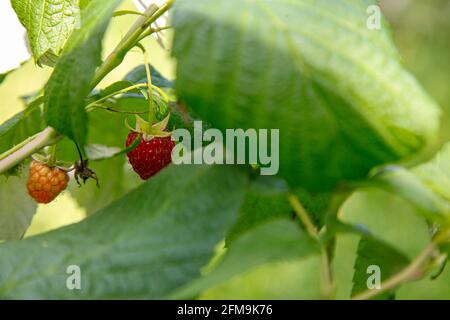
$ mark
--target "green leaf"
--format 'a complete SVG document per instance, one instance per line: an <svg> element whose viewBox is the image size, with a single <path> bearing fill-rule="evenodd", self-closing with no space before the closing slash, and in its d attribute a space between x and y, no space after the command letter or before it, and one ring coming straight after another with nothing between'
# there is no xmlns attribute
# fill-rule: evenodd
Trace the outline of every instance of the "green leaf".
<svg viewBox="0 0 450 320"><path fill-rule="evenodd" d="M113 112L129 113L148 114L147 88L134 88L133 90L129 90L135 83L126 80L122 80L114 83L102 90L93 94L89 99L91 104L95 104ZM153 91L153 98L155 110L155 118L160 121L166 117L169 111L169 108L167 104L163 99L160 94ZM125 89L129 89L125 92L124 94Z"/></svg>
<svg viewBox="0 0 450 320"><path fill-rule="evenodd" d="M237 221L227 233L226 242L227 248L237 238L242 234L255 227L273 220L292 217L292 209L287 197L287 189L283 181L269 177L263 177L261 176L251 183L248 189L242 206L240 210L239 217Z"/></svg>
<svg viewBox="0 0 450 320"><path fill-rule="evenodd" d="M79 223L22 241L0 244L0 297L7 299L16 298L39 299L57 299L78 298L82 299L143 298L161 298L199 275L199 271L210 259L214 245L223 238L226 230L236 217L246 183L246 177L239 169L227 166L171 166L157 176L101 211ZM67 290L67 266L78 265L81 271L81 290Z"/></svg>
<svg viewBox="0 0 450 320"><path fill-rule="evenodd" d="M174 104L176 100L173 96L173 82L164 77L154 66L150 65L149 64L152 84L164 90ZM141 110L148 111L148 103L146 99L147 93L146 95L147 89L140 89L142 90L132 91L124 94L118 99L129 101L136 98L135 103L141 107ZM135 84L147 83L147 77L145 65L139 65L131 71L125 76L123 81ZM153 96L156 109L155 114L157 120L162 121L167 115L168 109L165 103L159 103L158 99L154 93ZM174 126L174 122L172 119L169 127Z"/></svg>
<svg viewBox="0 0 450 320"><path fill-rule="evenodd" d="M128 81L119 81L110 85L99 92L93 95L92 98L96 100L107 97L133 85L134 84Z"/></svg>
<svg viewBox="0 0 450 320"><path fill-rule="evenodd" d="M125 76L124 80L131 82L135 84L142 83L147 83L147 77L145 67L145 65L139 65ZM150 65L150 69L152 84L158 87L163 88L174 88L174 83L163 76L154 66Z"/></svg>
<svg viewBox="0 0 450 320"><path fill-rule="evenodd" d="M417 166L409 170L399 167L387 167L379 169L374 175L373 180L382 183L381 186L389 191L397 194L407 200L420 210L429 220L445 224L450 224L450 143L447 143L435 157L428 162Z"/></svg>
<svg viewBox="0 0 450 320"><path fill-rule="evenodd" d="M15 68L9 70L5 72L0 74L0 84L2 84L9 75L17 70L23 66L29 61L27 60L22 62L21 62L19 66Z"/></svg>
<svg viewBox="0 0 450 320"><path fill-rule="evenodd" d="M141 12L130 10L119 10L114 12L113 17L118 17L128 15L145 15Z"/></svg>
<svg viewBox="0 0 450 320"><path fill-rule="evenodd" d="M27 194L26 187L26 174L21 177L8 177L8 178L0 176L0 240L17 240L22 238L29 226L36 211L37 205Z"/></svg>
<svg viewBox="0 0 450 320"><path fill-rule="evenodd" d="M244 274L238 275L227 281L206 290L199 297L200 300L319 300L324 298L320 291L321 287L320 272L316 271L320 269L320 257L317 255L291 261L267 263Z"/></svg>
<svg viewBox="0 0 450 320"><path fill-rule="evenodd" d="M80 2L80 9L82 10L87 7L87 6L90 2L92 0L79 0Z"/></svg>
<svg viewBox="0 0 450 320"><path fill-rule="evenodd" d="M84 109L85 105L85 99L91 91L91 83L96 68L101 62L102 40L112 14L115 9L121 1L117 0L108 1L92 0L82 12L81 21L82 27L75 31L68 41L63 53L57 64L53 73L45 88L45 117L48 124L71 139L77 142L82 146L86 143L87 129L87 115Z"/></svg>
<svg viewBox="0 0 450 320"><path fill-rule="evenodd" d="M352 225L356 228L355 232L360 232L367 237L371 235L377 239L387 243L395 248L399 251L404 253L410 258L417 256L430 241L430 232L429 225L423 216L419 215L416 208L403 199L398 197L395 193L373 188L355 192L340 210L339 218L346 223Z"/></svg>
<svg viewBox="0 0 450 320"><path fill-rule="evenodd" d="M325 223L326 218L331 206L333 198L333 194L328 192L321 192L317 193L308 191L300 188L294 191L303 206L311 217L314 224L319 230Z"/></svg>
<svg viewBox="0 0 450 320"><path fill-rule="evenodd" d="M340 220L336 217L330 217L327 222L327 233L325 238L324 236L324 240L328 240L330 236L331 237L342 234L355 234L360 235L366 237L372 237L369 230L363 225L353 225L349 223L346 223Z"/></svg>
<svg viewBox="0 0 450 320"><path fill-rule="evenodd" d="M36 62L40 65L43 64L53 66L57 58L61 53L69 37L80 22L80 15L79 0L12 0L11 3L22 24L27 30L29 42Z"/></svg>
<svg viewBox="0 0 450 320"><path fill-rule="evenodd" d="M184 105L177 103L169 103L168 107L171 114L168 127L170 130L174 130L178 128L184 128L188 130L193 137L194 133L194 119L192 115L187 110ZM203 127L206 128L205 124Z"/></svg>
<svg viewBox="0 0 450 320"><path fill-rule="evenodd" d="M187 128L193 135L193 125L194 119L193 117L184 106L175 102L169 102L165 108L163 105L157 105L155 114L157 119L161 121L167 116L167 112L171 113L168 126L169 131L178 128ZM114 109L123 112L139 113L146 114L148 111L148 103L141 93L137 94L130 93L132 94L125 94L111 101L108 105Z"/></svg>
<svg viewBox="0 0 450 320"><path fill-rule="evenodd" d="M0 154L8 150L17 144L45 128L45 124L43 120L40 105L40 103L31 103L25 110L20 112L2 124L0 126Z"/></svg>
<svg viewBox="0 0 450 320"><path fill-rule="evenodd" d="M0 74L0 84L4 81L9 74L11 72L8 72Z"/></svg>
<svg viewBox="0 0 450 320"><path fill-rule="evenodd" d="M289 189L284 181L278 178L267 176L258 176L252 183L247 191L244 202L240 210L239 218L227 234L226 241L227 246L237 238L238 236L252 228L271 220L282 218L296 218L288 198ZM314 223L319 229L324 225L325 219L325 214L328 210L331 202L331 194L327 193L322 193L314 194L301 189L293 191L312 218Z"/></svg>
<svg viewBox="0 0 450 320"><path fill-rule="evenodd" d="M450 214L450 204L442 198L425 184L419 177L412 172L400 167L388 167L381 170L374 178L374 180L381 183L380 187L394 193L412 203L429 220L442 223L449 222Z"/></svg>
<svg viewBox="0 0 450 320"><path fill-rule="evenodd" d="M448 256L447 259L450 260L450 242L446 243L445 243L442 245L440 247L441 252L447 253Z"/></svg>
<svg viewBox="0 0 450 320"><path fill-rule="evenodd" d="M433 159L426 163L418 166L412 169L412 172L428 186L435 194L449 202L450 202L450 143L447 143L436 155Z"/></svg>
<svg viewBox="0 0 450 320"><path fill-rule="evenodd" d="M216 268L205 276L194 281L183 288L175 292L170 298L180 299L181 298L191 298L197 295L204 290L230 279L237 275L243 274L254 268L271 262L282 261L290 261L306 257L319 252L319 246L313 239L306 234L293 222L284 220L280 220L261 225L244 234L231 245L226 255Z"/></svg>
<svg viewBox="0 0 450 320"><path fill-rule="evenodd" d="M357 254L357 258L355 262L354 269L352 296L362 292L368 289L368 278L373 274L369 267L370 266L379 266L381 282L387 279L400 271L409 264L409 259L400 252L384 242L378 241L373 238L363 237L359 243ZM395 296L393 291L388 291L375 297L375 299L393 299Z"/></svg>
<svg viewBox="0 0 450 320"><path fill-rule="evenodd" d="M14 69L10 70L0 74L0 84L2 84L4 80L8 77L8 75L15 71L17 69ZM22 63L23 64L26 62Z"/></svg>
<svg viewBox="0 0 450 320"><path fill-rule="evenodd" d="M173 24L175 28L174 55L178 60L176 89L180 99L202 118L209 121L212 126L224 130L228 128L280 129L280 176L286 179L291 186L301 186L310 191L332 190L338 183L364 179L371 168L382 163L395 161L413 155L424 147L437 133L439 109L410 74L404 70L385 26L375 32L366 28L367 6L374 1L362 1L264 0L243 1L239 0L178 0L174 9Z"/></svg>
<svg viewBox="0 0 450 320"><path fill-rule="evenodd" d="M392 192L383 191L378 189L371 188L366 190L355 192L339 212L339 218L356 226L361 230L368 230L373 236L394 248L412 260L419 255L430 242L430 225L418 213L415 207ZM350 295L354 264L356 257L358 242L360 237L351 234L346 235L342 234L337 237L337 245L334 263L336 274L336 279L339 292L338 298L348 299ZM398 300L407 297L439 297L434 288L445 296L447 285L440 284L427 278L401 287L396 293ZM371 275L367 274L366 279Z"/></svg>
<svg viewBox="0 0 450 320"><path fill-rule="evenodd" d="M136 139L129 147L120 149L120 148L96 144L90 144L86 146L87 159L94 161L99 161L108 159L116 157L120 155L125 154L134 149L139 143L141 139Z"/></svg>

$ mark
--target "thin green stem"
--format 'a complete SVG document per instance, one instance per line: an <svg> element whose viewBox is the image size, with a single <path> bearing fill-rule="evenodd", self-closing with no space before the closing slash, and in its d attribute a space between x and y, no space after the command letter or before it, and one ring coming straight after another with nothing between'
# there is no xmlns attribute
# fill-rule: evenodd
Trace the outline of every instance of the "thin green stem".
<svg viewBox="0 0 450 320"><path fill-rule="evenodd" d="M125 36L119 43L113 51L106 59L97 71L92 82L91 87L94 88L114 69L121 64L129 50L134 47L139 40L142 34L146 31L149 26L168 10L172 7L174 0L169 0L164 5L159 8L157 5L153 4L147 8L143 15L139 17L135 23L130 29Z"/></svg>
<svg viewBox="0 0 450 320"><path fill-rule="evenodd" d="M114 92L108 95L97 100L92 102L84 108L88 112L89 112L93 110L98 107L99 107L99 104L117 95L123 94L132 91L136 89L147 88L149 84L145 83L139 83L123 89ZM169 98L166 93L159 88L159 87L152 85L151 84L151 88L157 92L164 100L168 102Z"/></svg>
<svg viewBox="0 0 450 320"><path fill-rule="evenodd" d="M319 232L313 223L308 214L306 210L295 195L291 194L288 197L290 203L299 219L301 220L310 236L317 240L320 245L321 249L321 286L322 296L326 299L331 299L334 294L334 286L333 277L330 258L326 249L321 242Z"/></svg>
<svg viewBox="0 0 450 320"><path fill-rule="evenodd" d="M337 220L338 213L343 204L348 198L351 193L352 193L353 189L347 189L343 190L339 190L334 193L332 197L331 202L327 211L326 216L326 221L330 221L330 219L333 221ZM336 244L336 234L331 233L327 235L325 244L328 256L330 260L330 264L333 261Z"/></svg>
<svg viewBox="0 0 450 320"><path fill-rule="evenodd" d="M0 161L0 173L6 172L8 170L12 168L28 157L47 146L53 145L60 141L64 137L51 128L49 127L44 130L35 136L33 139L29 141L21 148L12 153L8 156Z"/></svg>
<svg viewBox="0 0 450 320"><path fill-rule="evenodd" d="M144 65L145 67L147 80L148 88L148 94L147 96L149 108L148 121L149 124L152 125L154 118L154 105L153 98L152 81L150 69L148 53L147 52L143 46L139 44L139 48L142 50L143 54Z"/></svg>
<svg viewBox="0 0 450 320"><path fill-rule="evenodd" d="M163 26L165 27L153 28L152 28L143 33L140 37L138 41L141 41L147 37L155 33L170 29L173 27L171 26Z"/></svg>
<svg viewBox="0 0 450 320"><path fill-rule="evenodd" d="M114 12L113 17L119 17L127 15L135 15L144 16L145 14L141 12L132 10L119 10Z"/></svg>
<svg viewBox="0 0 450 320"><path fill-rule="evenodd" d="M27 144L36 138L39 133L29 137L25 140L16 145L10 149L6 151L2 154L0 156L0 161L6 158L15 152L19 150L25 146Z"/></svg>
<svg viewBox="0 0 450 320"><path fill-rule="evenodd" d="M370 299L389 290L396 288L402 284L422 278L437 264L433 263L429 263L438 248L439 244L450 241L450 230L446 230L435 237L430 244L426 246L422 252L405 268L382 283L380 289L369 289L353 297L354 300L365 300ZM436 260L440 260L438 256Z"/></svg>
<svg viewBox="0 0 450 320"><path fill-rule="evenodd" d="M334 296L335 289L333 277L333 274L331 266L331 260L327 252L326 248L322 247L321 250L321 263L322 295L325 299L332 299Z"/></svg>
<svg viewBox="0 0 450 320"><path fill-rule="evenodd" d="M143 87L147 87L147 84L145 83L138 83L140 84L133 85L129 87L119 90L108 95L90 103L85 108L86 111L89 112L93 110L95 105L107 100L117 95L129 92Z"/></svg>
<svg viewBox="0 0 450 320"><path fill-rule="evenodd" d="M291 205L299 219L301 220L305 227L307 231L313 238L318 239L319 239L319 235L317 230L309 216L306 210L295 195L291 194L288 197Z"/></svg>
<svg viewBox="0 0 450 320"><path fill-rule="evenodd" d="M430 243L422 252L422 253L413 260L410 265L381 284L381 288L377 290L373 289L369 289L360 294L356 295L352 300L365 300L370 299L378 295L396 287L406 282L419 278L422 274L422 268L423 264L427 261L436 248L434 243Z"/></svg>
<svg viewBox="0 0 450 320"><path fill-rule="evenodd" d="M134 47L134 46L141 35L148 27L152 22L152 16L158 12L159 8L158 6L153 4L154 5L149 6L142 16L139 17L124 37L119 43L116 47L106 59L97 71L91 84L91 87L94 88L114 69L121 64L129 50Z"/></svg>
<svg viewBox="0 0 450 320"><path fill-rule="evenodd" d="M55 164L57 159L56 158L56 148L57 148L56 144L49 146L49 160L48 164L51 168Z"/></svg>

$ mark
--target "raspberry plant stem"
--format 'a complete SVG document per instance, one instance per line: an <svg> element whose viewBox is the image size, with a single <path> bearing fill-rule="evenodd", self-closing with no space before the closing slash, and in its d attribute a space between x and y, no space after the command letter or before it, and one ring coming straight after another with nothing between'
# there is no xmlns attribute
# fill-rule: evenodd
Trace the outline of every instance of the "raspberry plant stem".
<svg viewBox="0 0 450 320"><path fill-rule="evenodd" d="M140 41L147 37L148 36L152 35L153 33L157 33L162 31L167 30L172 28L172 26L163 26L165 27L153 28L152 28L143 33L140 37L138 41Z"/></svg>
<svg viewBox="0 0 450 320"><path fill-rule="evenodd" d="M38 151L43 148L47 146L53 145L60 141L64 137L51 128L49 127L38 134L21 148L14 152L12 152L0 161L0 173L5 172L13 167L25 159Z"/></svg>
<svg viewBox="0 0 450 320"><path fill-rule="evenodd" d="M92 88L96 87L104 78L107 75L115 68L120 65L130 49L134 47L139 40L141 36L150 26L154 22L169 9L173 6L174 0L168 0L163 6L159 7L153 4L147 8L143 15L139 17L135 23L130 29L122 40L108 57L97 71L92 82Z"/></svg>
<svg viewBox="0 0 450 320"><path fill-rule="evenodd" d="M439 245L450 241L450 229L449 229L437 235L410 264L401 271L388 279L381 284L381 288L377 290L369 289L353 297L353 300L367 300L372 298L391 289L396 288L402 284L423 278L432 268L436 266L436 261L442 263L442 262L439 256L435 257L434 256Z"/></svg>
<svg viewBox="0 0 450 320"><path fill-rule="evenodd" d="M151 73L149 65L149 60L148 53L142 45L139 46L143 52L143 56L146 73L148 89L148 97L147 95L149 107L148 121L151 126L153 124L154 116L154 108L152 82Z"/></svg>
<svg viewBox="0 0 450 320"><path fill-rule="evenodd" d="M34 139L36 138L36 136L40 133L38 133L34 135L29 137L25 140L16 145L10 149L6 151L2 154L0 156L0 161L6 158L12 154L13 153L19 150Z"/></svg>
<svg viewBox="0 0 450 320"><path fill-rule="evenodd" d="M331 265L331 260L326 248L320 239L319 231L317 229L310 218L306 210L295 195L291 194L288 197L290 203L296 214L301 221L304 225L308 234L316 240L320 246L321 260L321 289L322 295L324 299L332 299L334 295L334 286L332 270Z"/></svg>
<svg viewBox="0 0 450 320"><path fill-rule="evenodd" d="M49 160L48 164L51 168L52 167L56 164L57 159L56 156L56 150L57 146L58 145L54 144L50 146L49 147L49 151L48 149L49 155Z"/></svg>
<svg viewBox="0 0 450 320"><path fill-rule="evenodd" d="M136 89L144 88L148 87L148 83L140 83L117 91L112 93L93 102L86 106L85 111L89 112L95 109L95 108L99 108L98 104L115 96L121 94L132 91ZM151 87L158 92L161 96L163 99L167 100L169 99L167 95L159 88L155 86Z"/></svg>
<svg viewBox="0 0 450 320"><path fill-rule="evenodd" d="M300 202L298 198L294 195L290 194L292 195L289 195L289 200L296 214L305 226L306 230L313 238L318 239L318 232L312 221L309 216L306 210Z"/></svg>
<svg viewBox="0 0 450 320"><path fill-rule="evenodd" d="M94 77L93 81L91 85L92 88L96 87L111 71L121 64L129 50L134 46L141 35L150 25L152 21L151 17L158 11L159 7L153 4L154 5L149 6L142 16L139 17L130 29L125 36L119 43L116 47L106 59L97 71Z"/></svg>

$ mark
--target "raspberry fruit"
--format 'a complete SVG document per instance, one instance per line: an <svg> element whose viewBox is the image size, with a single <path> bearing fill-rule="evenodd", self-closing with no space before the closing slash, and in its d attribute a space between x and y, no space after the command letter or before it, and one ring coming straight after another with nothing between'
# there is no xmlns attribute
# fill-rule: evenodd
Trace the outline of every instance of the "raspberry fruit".
<svg viewBox="0 0 450 320"><path fill-rule="evenodd" d="M154 137L146 142L141 133L133 132L129 132L126 142L126 146L129 147L136 139L141 138L141 140L138 146L127 154L129 161L132 166L134 171L144 180L146 180L153 176L169 164L171 163L171 152L175 145L170 136L168 137Z"/></svg>
<svg viewBox="0 0 450 320"><path fill-rule="evenodd" d="M56 198L62 191L66 189L69 179L68 173L56 167L50 167L46 164L35 160L33 160L30 167L27 185L27 189L30 196L38 203L47 204Z"/></svg>

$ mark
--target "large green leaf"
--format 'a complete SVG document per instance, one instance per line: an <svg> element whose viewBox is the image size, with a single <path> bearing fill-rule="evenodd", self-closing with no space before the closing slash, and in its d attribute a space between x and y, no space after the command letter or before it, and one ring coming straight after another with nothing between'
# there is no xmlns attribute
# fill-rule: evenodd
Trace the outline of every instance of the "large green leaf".
<svg viewBox="0 0 450 320"><path fill-rule="evenodd" d="M22 238L29 226L37 208L36 203L27 195L26 186L26 173L20 177L7 177L0 176L0 240L14 240Z"/></svg>
<svg viewBox="0 0 450 320"><path fill-rule="evenodd" d="M411 170L412 172L437 195L448 202L450 202L450 143L447 143L430 161L424 164L417 166ZM449 213L450 215L450 208Z"/></svg>
<svg viewBox="0 0 450 320"><path fill-rule="evenodd" d="M412 203L416 208L420 209L420 213L428 219L436 222L445 223L450 221L450 203L443 199L436 193L416 175L412 172L402 167L389 167L385 168L375 176L373 180L377 182L381 182L380 187L390 192L394 193Z"/></svg>
<svg viewBox="0 0 450 320"><path fill-rule="evenodd" d="M19 19L27 31L29 41L35 60L39 64L44 64L53 65L59 55L62 51L67 40L79 23L80 15L79 0L12 0L11 3Z"/></svg>
<svg viewBox="0 0 450 320"><path fill-rule="evenodd" d="M413 77L404 70L384 24L382 30L369 30L366 26L368 5L375 1L251 0L180 0L176 2L173 23L175 27L174 55L178 60L176 88L180 98L199 115L218 128L280 128L280 175L293 186L300 186L317 191L331 189L340 182L363 179L371 167L386 162L395 161L418 152L435 135L438 124L439 110Z"/></svg>
<svg viewBox="0 0 450 320"><path fill-rule="evenodd" d="M237 238L242 234L255 227L261 224L266 223L271 220L280 219L281 217L288 218L293 216L292 209L287 197L286 185L282 181L269 177L260 177L254 180L249 187L245 196L243 204L240 210L239 217L233 227L228 231L226 239L226 245L228 246Z"/></svg>
<svg viewBox="0 0 450 320"><path fill-rule="evenodd" d="M246 176L237 168L222 166L171 166L156 177L96 214L79 223L55 231L18 242L8 242L0 245L0 298L161 298L199 275L199 271L210 259L214 245L224 237L226 231L237 215L246 183ZM81 290L70 291L66 288L67 268L71 265L78 265L81 271Z"/></svg>
<svg viewBox="0 0 450 320"><path fill-rule="evenodd" d="M32 103L31 105L8 120L0 125L0 154L6 151L15 145L21 142L27 138L37 133L45 127L45 124L43 120L40 105L39 103Z"/></svg>
<svg viewBox="0 0 450 320"><path fill-rule="evenodd" d="M388 246L394 251L412 260L429 244L430 240L429 226L423 217L418 214L418 210L413 206L393 193L370 188L356 192L348 199L340 210L339 217L346 225L341 226L348 230L338 231L334 263L335 278L337 283L338 298L348 299L352 290L352 278L354 274L354 265L360 236L372 240L371 244L379 243L382 248ZM378 257L376 251L366 253L368 260L372 255L374 260L380 260L380 264L374 263L381 266L382 258ZM429 278L421 281L425 293L427 285L433 285ZM361 273L367 280L370 275L365 268ZM404 285L399 290L404 292L408 290L408 286ZM397 298L401 299L404 295L396 291ZM385 279L384 272L382 266L380 275ZM361 289L364 290L365 283L361 282Z"/></svg>
<svg viewBox="0 0 450 320"><path fill-rule="evenodd" d="M355 271L353 279L353 284L352 295L355 295L368 289L367 282L373 271L370 271L369 267L374 266L378 267L380 272L380 282L384 281L401 270L408 265L409 259L400 252L383 242L375 240L374 238L364 237L360 240L358 248L356 261L354 267ZM389 299L394 298L394 291L388 291L376 296L376 299Z"/></svg>
<svg viewBox="0 0 450 320"><path fill-rule="evenodd" d="M131 71L126 75L124 80L129 81L136 84L139 83L147 83L147 77L145 65L139 65ZM150 65L151 80L153 85L157 86L161 88L173 88L174 85L173 82L164 77L154 66Z"/></svg>
<svg viewBox="0 0 450 320"><path fill-rule="evenodd" d="M194 281L176 292L170 297L175 298L190 298L196 296L204 290L230 279L234 276L246 273L256 267L273 262L280 261L291 261L311 255L319 252L319 246L313 239L306 234L293 222L287 221L283 219L261 225L247 232L233 242L226 255L216 268L205 276Z"/></svg>
<svg viewBox="0 0 450 320"><path fill-rule="evenodd" d="M99 0L91 0L81 14L81 28L75 31L69 39L65 48L45 89L45 116L48 124L71 139L82 145L86 144L87 128L87 115L84 109L86 96L90 93L92 80L96 68L101 62L102 39L114 10L122 0L103 1Z"/></svg>
<svg viewBox="0 0 450 320"><path fill-rule="evenodd" d="M444 224L450 224L450 144L446 144L435 157L426 163L417 166L409 170L399 167L388 167L379 169L373 178L374 181L381 182L381 187L397 194L410 202L418 208L429 219Z"/></svg>
<svg viewBox="0 0 450 320"><path fill-rule="evenodd" d="M295 214L291 205L288 199L289 194L289 190L285 182L281 179L268 176L258 176L252 182L248 189L237 221L227 233L226 242L227 246L242 234L255 227L266 222L282 218L295 218ZM331 194L327 193L322 193L314 194L301 189L292 191L298 198L301 203L313 220L313 223L320 229L324 224L325 220L325 216L330 206L331 198Z"/></svg>

